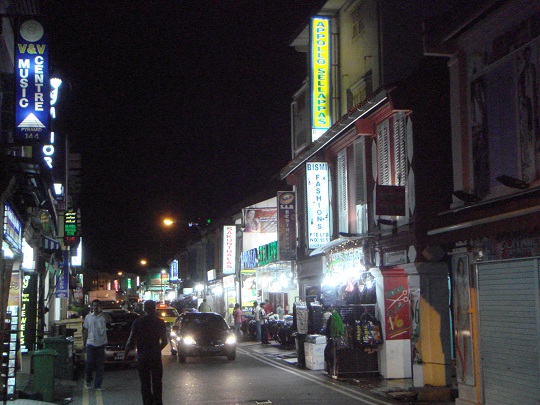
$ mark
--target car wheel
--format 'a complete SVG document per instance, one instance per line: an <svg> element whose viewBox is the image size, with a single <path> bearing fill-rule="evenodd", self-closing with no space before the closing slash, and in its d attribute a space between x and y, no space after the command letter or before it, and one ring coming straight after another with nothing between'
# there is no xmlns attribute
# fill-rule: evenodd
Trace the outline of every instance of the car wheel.
<svg viewBox="0 0 540 405"><path fill-rule="evenodd" d="M171 356L175 357L177 355L177 351L175 349L171 349Z"/></svg>
<svg viewBox="0 0 540 405"><path fill-rule="evenodd" d="M233 352L227 355L228 360L233 361L235 360L236 356L236 352Z"/></svg>
<svg viewBox="0 0 540 405"><path fill-rule="evenodd" d="M185 355L180 353L178 353L177 356L177 362L182 363L186 363L186 359L187 359Z"/></svg>

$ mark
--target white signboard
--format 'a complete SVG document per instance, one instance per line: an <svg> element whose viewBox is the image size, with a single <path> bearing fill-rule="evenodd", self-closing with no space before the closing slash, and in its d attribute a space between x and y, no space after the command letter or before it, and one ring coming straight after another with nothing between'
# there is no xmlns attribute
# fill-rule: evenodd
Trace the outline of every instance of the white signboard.
<svg viewBox="0 0 540 405"><path fill-rule="evenodd" d="M223 275L236 274L236 269L235 265L236 263L236 226L224 226L223 241Z"/></svg>
<svg viewBox="0 0 540 405"><path fill-rule="evenodd" d="M330 240L330 220L328 166L327 162L311 162L306 164L307 196L308 220L308 249L314 249L326 245Z"/></svg>

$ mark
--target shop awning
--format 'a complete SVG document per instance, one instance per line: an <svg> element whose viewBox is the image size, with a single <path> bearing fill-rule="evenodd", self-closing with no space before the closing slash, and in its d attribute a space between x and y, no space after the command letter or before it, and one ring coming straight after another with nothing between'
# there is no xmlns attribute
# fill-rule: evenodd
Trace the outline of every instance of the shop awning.
<svg viewBox="0 0 540 405"><path fill-rule="evenodd" d="M359 240L365 239L367 236L354 236L352 237L342 237L333 240L321 247L317 248L310 253L310 256L314 256L326 253L333 248L342 245L346 245L350 243L354 243Z"/></svg>

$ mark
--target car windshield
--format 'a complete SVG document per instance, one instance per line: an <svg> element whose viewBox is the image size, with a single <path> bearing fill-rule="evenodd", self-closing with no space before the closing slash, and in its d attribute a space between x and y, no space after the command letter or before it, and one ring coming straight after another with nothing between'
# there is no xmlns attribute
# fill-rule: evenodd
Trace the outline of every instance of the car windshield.
<svg viewBox="0 0 540 405"><path fill-rule="evenodd" d="M222 318L218 317L185 317L182 322L182 330L189 331L201 331L208 332L223 331L228 329L226 323Z"/></svg>

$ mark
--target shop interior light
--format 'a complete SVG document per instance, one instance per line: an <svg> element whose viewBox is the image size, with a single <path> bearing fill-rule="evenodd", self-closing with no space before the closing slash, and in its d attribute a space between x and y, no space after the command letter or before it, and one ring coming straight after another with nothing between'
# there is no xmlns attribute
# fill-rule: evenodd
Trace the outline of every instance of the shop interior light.
<svg viewBox="0 0 540 405"><path fill-rule="evenodd" d="M202 284L198 284L194 286L195 290L195 291L200 292L204 290L204 286Z"/></svg>
<svg viewBox="0 0 540 405"><path fill-rule="evenodd" d="M221 295L223 292L223 287L220 285L216 286L213 289L214 294L219 295Z"/></svg>

